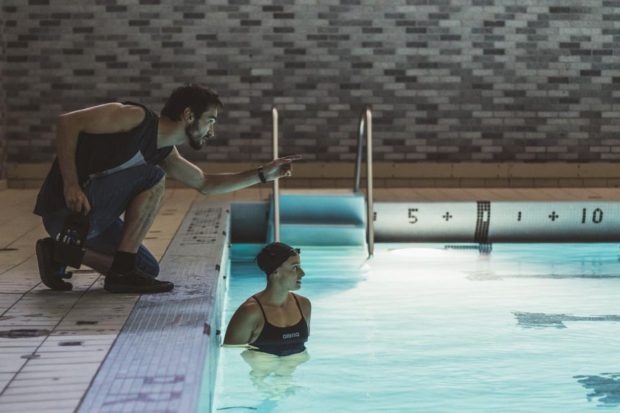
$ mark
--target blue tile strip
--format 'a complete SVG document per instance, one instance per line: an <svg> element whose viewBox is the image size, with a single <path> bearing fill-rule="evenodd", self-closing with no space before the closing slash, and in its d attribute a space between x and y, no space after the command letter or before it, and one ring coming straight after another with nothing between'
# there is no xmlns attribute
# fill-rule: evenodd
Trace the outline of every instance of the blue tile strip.
<svg viewBox="0 0 620 413"><path fill-rule="evenodd" d="M139 412L160 413L197 412L203 377L213 379L217 362L213 357L219 344L219 307L225 285L223 281L227 268L229 213L230 208L228 203L207 203L203 201L195 203L189 211L161 262L161 278L173 281L176 286L171 293L142 296L139 300L85 396L77 411L86 413L99 412ZM213 374L204 375L204 368L211 370Z"/></svg>

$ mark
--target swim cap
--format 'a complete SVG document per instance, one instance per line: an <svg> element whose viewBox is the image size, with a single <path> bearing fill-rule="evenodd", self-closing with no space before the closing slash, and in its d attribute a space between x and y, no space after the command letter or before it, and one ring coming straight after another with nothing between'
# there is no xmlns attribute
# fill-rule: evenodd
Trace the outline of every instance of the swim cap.
<svg viewBox="0 0 620 413"><path fill-rule="evenodd" d="M286 244L278 242L270 243L262 249L256 257L256 262L260 269L268 275L272 273L290 257L300 253L300 249L296 248L293 248Z"/></svg>

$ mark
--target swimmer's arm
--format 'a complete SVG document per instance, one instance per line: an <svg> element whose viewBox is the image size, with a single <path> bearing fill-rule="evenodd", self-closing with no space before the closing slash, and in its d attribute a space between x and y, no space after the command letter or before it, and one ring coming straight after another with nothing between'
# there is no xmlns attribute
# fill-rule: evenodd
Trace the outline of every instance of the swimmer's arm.
<svg viewBox="0 0 620 413"><path fill-rule="evenodd" d="M301 306L304 317L306 320L307 325L308 329L308 333L310 333L311 315L311 303L309 299L305 297L297 295L298 298Z"/></svg>
<svg viewBox="0 0 620 413"><path fill-rule="evenodd" d="M240 348L256 350L258 349L258 347L248 344L228 344L224 343L221 347L232 348Z"/></svg>
<svg viewBox="0 0 620 413"><path fill-rule="evenodd" d="M229 345L249 345L253 333L256 328L258 320L257 313L254 308L254 306L246 302L238 308L229 322L224 340L224 346Z"/></svg>

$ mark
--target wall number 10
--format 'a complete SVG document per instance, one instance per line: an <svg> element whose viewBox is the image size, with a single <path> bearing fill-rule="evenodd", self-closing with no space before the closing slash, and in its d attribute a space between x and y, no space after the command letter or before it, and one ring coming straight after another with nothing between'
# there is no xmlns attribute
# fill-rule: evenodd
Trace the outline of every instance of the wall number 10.
<svg viewBox="0 0 620 413"><path fill-rule="evenodd" d="M602 222L603 218L603 212L600 208L596 208L592 213L592 221L593 223L598 224ZM587 209L583 207L582 212L582 224L585 224L587 219Z"/></svg>

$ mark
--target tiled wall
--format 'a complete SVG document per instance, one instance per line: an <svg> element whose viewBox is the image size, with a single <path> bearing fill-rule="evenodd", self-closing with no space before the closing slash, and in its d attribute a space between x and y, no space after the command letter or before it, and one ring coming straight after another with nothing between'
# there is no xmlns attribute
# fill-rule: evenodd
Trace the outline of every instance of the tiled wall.
<svg viewBox="0 0 620 413"><path fill-rule="evenodd" d="M380 161L458 162L463 161L610 161L620 158L620 64L620 0L208 0L95 0L73 1L37 0L3 0L2 10L6 24L6 68L2 77L6 91L9 162L50 161L53 152L54 120L57 113L122 97L142 101L158 110L173 86L186 81L201 81L220 91L226 106L218 131L219 140L201 153L184 152L194 160L249 161L268 159L270 151L271 107L275 102L281 110L283 153L307 153L307 159L321 161L346 161L353 160L358 113L365 103L374 105L375 158Z"/></svg>

